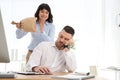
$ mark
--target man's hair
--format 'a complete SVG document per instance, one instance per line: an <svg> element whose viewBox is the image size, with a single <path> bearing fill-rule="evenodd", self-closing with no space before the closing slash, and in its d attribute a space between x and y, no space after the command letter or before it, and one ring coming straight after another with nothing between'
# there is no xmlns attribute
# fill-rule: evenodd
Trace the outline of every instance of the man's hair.
<svg viewBox="0 0 120 80"><path fill-rule="evenodd" d="M66 31L65 32L69 33L73 36L75 34L75 30L70 26L66 25L68 26L66 26L62 29Z"/></svg>

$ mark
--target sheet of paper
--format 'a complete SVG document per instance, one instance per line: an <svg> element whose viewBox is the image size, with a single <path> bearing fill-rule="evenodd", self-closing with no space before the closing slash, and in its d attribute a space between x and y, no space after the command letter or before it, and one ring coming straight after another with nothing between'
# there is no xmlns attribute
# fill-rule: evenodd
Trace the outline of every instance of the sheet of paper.
<svg viewBox="0 0 120 80"><path fill-rule="evenodd" d="M77 75L74 73L69 73L71 74L64 75L60 76L62 75L58 76L54 76L51 78L58 78L65 79L76 80L80 80L85 79L94 78L96 76L92 75L87 75L89 76L85 75L78 75L77 73Z"/></svg>

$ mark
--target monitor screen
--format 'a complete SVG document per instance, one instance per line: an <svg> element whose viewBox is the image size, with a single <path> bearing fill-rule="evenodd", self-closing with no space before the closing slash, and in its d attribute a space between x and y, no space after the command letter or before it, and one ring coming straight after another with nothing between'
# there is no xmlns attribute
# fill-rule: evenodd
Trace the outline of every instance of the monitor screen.
<svg viewBox="0 0 120 80"><path fill-rule="evenodd" d="M0 11L0 63L6 63L10 62L8 50L6 39L4 27L2 19L1 9Z"/></svg>

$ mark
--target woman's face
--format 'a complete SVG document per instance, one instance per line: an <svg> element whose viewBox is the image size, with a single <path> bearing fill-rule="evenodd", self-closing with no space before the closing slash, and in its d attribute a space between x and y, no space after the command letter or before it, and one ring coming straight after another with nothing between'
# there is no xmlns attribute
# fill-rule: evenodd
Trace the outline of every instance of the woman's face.
<svg viewBox="0 0 120 80"><path fill-rule="evenodd" d="M46 21L47 20L49 16L49 12L45 9L41 10L39 12L39 20L44 21Z"/></svg>

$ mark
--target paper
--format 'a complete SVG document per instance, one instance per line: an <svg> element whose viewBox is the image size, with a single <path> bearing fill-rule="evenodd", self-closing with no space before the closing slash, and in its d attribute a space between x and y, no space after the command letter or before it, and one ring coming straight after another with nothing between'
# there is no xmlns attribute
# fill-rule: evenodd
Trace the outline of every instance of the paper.
<svg viewBox="0 0 120 80"><path fill-rule="evenodd" d="M27 32L35 32L36 30L36 19L38 18L33 17L29 17L27 18L26 18L20 21L21 25L23 30Z"/></svg>
<svg viewBox="0 0 120 80"><path fill-rule="evenodd" d="M57 76L53 76L52 78L59 78L64 79L77 80L81 80L85 79L94 78L96 76L92 75L87 75L89 76L85 75L80 75L73 73L69 73L71 74Z"/></svg>

